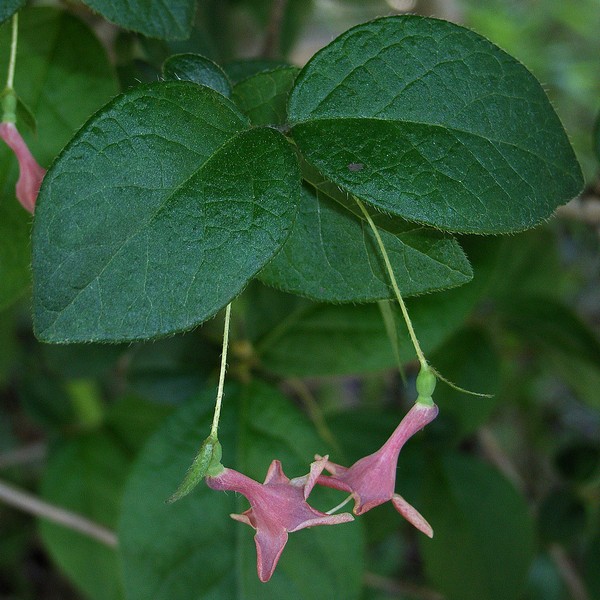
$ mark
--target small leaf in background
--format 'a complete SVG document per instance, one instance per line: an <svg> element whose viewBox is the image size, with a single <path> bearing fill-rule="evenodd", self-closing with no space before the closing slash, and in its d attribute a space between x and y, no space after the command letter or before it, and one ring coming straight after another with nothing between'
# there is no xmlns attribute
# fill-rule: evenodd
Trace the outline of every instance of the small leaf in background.
<svg viewBox="0 0 600 600"><path fill-rule="evenodd" d="M27 0L3 0L0 6L0 24L7 20L16 12L25 6Z"/></svg>
<svg viewBox="0 0 600 600"><path fill-rule="evenodd" d="M287 104L289 93L293 85L299 69L293 66L282 66L277 68L268 70L250 76L235 84L233 91L233 99L243 113L247 115L254 125L284 125L287 118Z"/></svg>
<svg viewBox="0 0 600 600"><path fill-rule="evenodd" d="M267 59L261 58L251 59L238 59L227 62L222 66L225 72L234 86L246 79L262 72L266 72L283 68L290 68L294 66L286 61L278 59Z"/></svg>
<svg viewBox="0 0 600 600"><path fill-rule="evenodd" d="M420 508L431 524L435 533L433 540L419 539L425 570L433 585L449 600L516 600L521 595L533 557L534 541L534 529L526 502L503 477L486 465L471 457L449 454L435 463L429 462L424 473Z"/></svg>
<svg viewBox="0 0 600 600"><path fill-rule="evenodd" d="M524 230L547 218L557 206L576 196L583 184L580 169L563 128L540 84L520 63L481 36L450 22L413 16L400 16L380 19L352 28L315 55L302 70L291 93L288 109L292 135L305 159L332 181L362 199L392 214L452 231L486 233L497 233ZM357 163L364 166L359 170L351 168Z"/></svg>
<svg viewBox="0 0 600 600"><path fill-rule="evenodd" d="M500 386L500 357L488 336L482 330L471 328L463 328L448 340L430 357L431 363L443 376L461 388L474 392L496 395ZM498 403L498 398L479 397L465 394L440 381L435 391L434 399L440 410L439 421L451 418L453 437L457 442L476 431L488 418Z"/></svg>
<svg viewBox="0 0 600 600"><path fill-rule="evenodd" d="M259 275L262 281L284 291L299 294L317 301L332 302L365 302L393 298L393 292L379 247L367 222L323 193L306 184L303 188L298 214L291 234L281 250ZM373 217L389 256L399 286L404 297L465 284L472 278L472 270L468 260L454 238L435 230L409 223L401 219L374 213Z"/></svg>
<svg viewBox="0 0 600 600"><path fill-rule="evenodd" d="M583 535L585 531L587 522L586 506L580 497L571 488L562 488L550 492L543 500L538 511L538 525L541 539L545 544L558 543L567 545Z"/></svg>
<svg viewBox="0 0 600 600"><path fill-rule="evenodd" d="M164 78L168 80L178 81L182 80L195 82L195 83L209 87L227 97L231 97L231 83L221 68L215 63L209 59L198 54L188 53L172 55L164 63L162 67Z"/></svg>
<svg viewBox="0 0 600 600"><path fill-rule="evenodd" d="M110 529L115 527L118 519L121 495L128 467L129 458L121 446L105 433L97 432L64 442L50 453L42 484L42 497L50 503L81 514L103 526ZM117 557L114 550L91 538L56 524L40 520L40 530L43 542L52 557L86 595L93 600L120 600L122 596ZM64 473L78 473L77 477L64 478Z"/></svg>
<svg viewBox="0 0 600 600"><path fill-rule="evenodd" d="M567 594L565 588L561 575L552 559L544 553L535 558L531 567L522 600L568 600Z"/></svg>
<svg viewBox="0 0 600 600"><path fill-rule="evenodd" d="M165 82L136 87L118 97L90 120L51 167L40 193L33 236L34 320L37 335L45 341L60 342L91 341L123 341L155 337L191 328L209 318L233 299L284 243L292 227L299 190L299 174L293 151L283 135L272 129L247 129L247 122L230 101L213 90L187 82Z"/></svg>
<svg viewBox="0 0 600 600"><path fill-rule="evenodd" d="M541 352L546 367L564 379L573 388L580 398L593 407L600 407L600 372L597 367L600 362L600 342L592 332L570 308L555 300L544 296L527 295L521 296L517 295L512 301L503 303L500 307L503 323L525 341Z"/></svg>
<svg viewBox="0 0 600 600"><path fill-rule="evenodd" d="M584 440L575 440L568 444L564 445L554 457L554 466L560 474L565 480L577 483L584 483L600 473L600 444L596 443L588 442Z"/></svg>
<svg viewBox="0 0 600 600"><path fill-rule="evenodd" d="M186 39L190 35L196 4L195 0L178 0L174 2L165 2L161 0L83 0L89 7L100 13L108 20L124 28L139 32L151 38L170 39Z"/></svg>
<svg viewBox="0 0 600 600"><path fill-rule="evenodd" d="M332 598L357 599L360 593L362 570L362 531L358 523L306 530L291 535L271 581L266 585L259 582L256 571L256 557L252 529L231 519L228 514L244 510L244 500L235 496L218 493L201 483L193 493L174 504L168 505L164 502L177 487L210 427L215 392L211 390L182 408L152 437L133 469L127 485L119 531L121 556L127 600L189 600L192 589L194 599L212 598L278 600L282 598ZM263 383L255 382L245 389L227 387L219 435L223 448L223 463L262 482L272 458L280 459L290 477L304 474L315 452L324 451L324 445L294 406L277 391Z"/></svg>
<svg viewBox="0 0 600 600"><path fill-rule="evenodd" d="M116 80L104 49L88 27L69 13L46 7L22 11L19 16L18 66L15 76L15 88L19 96L35 116L37 123L37 136L21 127L21 132L32 152L44 168L49 165L77 128L101 105L116 93ZM0 309L16 300L30 286L30 230L31 218L15 201L15 184L18 173L14 157L4 143L0 143L0 247ZM6 23L0 30L0 73L5 73L8 65L11 29Z"/></svg>

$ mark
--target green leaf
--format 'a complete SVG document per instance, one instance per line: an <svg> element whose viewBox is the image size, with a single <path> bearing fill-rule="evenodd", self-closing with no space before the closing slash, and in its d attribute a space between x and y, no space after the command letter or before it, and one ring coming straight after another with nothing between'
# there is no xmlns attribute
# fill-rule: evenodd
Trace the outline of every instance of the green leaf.
<svg viewBox="0 0 600 600"><path fill-rule="evenodd" d="M215 63L209 59L198 54L188 53L172 55L164 63L162 68L165 79L170 80L182 80L191 81L211 88L225 96L230 98L232 91L230 82L223 70Z"/></svg>
<svg viewBox="0 0 600 600"><path fill-rule="evenodd" d="M120 446L106 433L96 433L65 442L50 454L42 485L42 497L50 503L78 513L110 529L116 526L120 508L120 500L128 468L129 458ZM59 525L42 520L40 524L40 532L45 546L54 560L76 585L92 600L116 600L122 597L117 557L114 551L98 541Z"/></svg>
<svg viewBox="0 0 600 600"><path fill-rule="evenodd" d="M248 305L251 338L264 368L281 375L292 376L337 375L376 372L397 366L397 361L379 309L376 305L353 306L349 305L337 306L311 302L281 293L253 287ZM459 288L408 299L407 306L418 337L426 354L431 353L461 326L485 290L495 263L497 240L470 239L467 250L473 263L474 277L472 282ZM397 329L401 361L407 361L416 358L403 320L395 303L391 303Z"/></svg>
<svg viewBox="0 0 600 600"><path fill-rule="evenodd" d="M422 497L419 508L434 528L434 538L430 540L418 538L427 576L447 600L513 600L520 597L533 556L534 542L533 525L526 502L502 476L477 460L456 455L448 455L437 463L427 463Z"/></svg>
<svg viewBox="0 0 600 600"><path fill-rule="evenodd" d="M275 70L281 67L290 67L294 66L283 60L273 59L265 59L260 58L256 59L242 59L230 61L224 64L223 68L230 80L235 85L248 78L265 71Z"/></svg>
<svg viewBox="0 0 600 600"><path fill-rule="evenodd" d="M7 20L15 13L24 7L27 1L28 0L3 0L0 6L0 24Z"/></svg>
<svg viewBox="0 0 600 600"><path fill-rule="evenodd" d="M351 203L344 207L322 192L316 191L310 186L304 186L298 216L289 239L274 259L261 272L260 277L264 282L285 291L302 295L318 301L331 302L363 302L392 298L393 293L382 255L368 223L354 212ZM472 271L469 263L457 242L449 235L396 218L374 213L373 217L390 258L399 287L405 297L444 288L458 286L472 279Z"/></svg>
<svg viewBox="0 0 600 600"><path fill-rule="evenodd" d="M136 31L150 37L164 39L186 39L190 35L196 4L195 0L177 0L177 2L165 2L161 0L83 0L89 7L100 13L108 20L126 29Z"/></svg>
<svg viewBox="0 0 600 600"><path fill-rule="evenodd" d="M294 138L307 161L319 169L327 178L369 203L395 215L451 231L486 233L500 233L527 229L549 216L556 207L576 195L582 187L581 171L562 126L538 81L517 61L476 33L448 22L415 16L396 16L373 21L350 29L314 56L302 70L291 93L288 110Z"/></svg>
<svg viewBox="0 0 600 600"><path fill-rule="evenodd" d="M116 93L115 76L102 46L86 25L66 12L46 7L22 11L19 16L18 64L15 76L15 87L20 97L37 118L37 136L19 127L32 152L42 166L48 166L75 131L97 108ZM30 229L31 217L15 200L15 185L18 175L16 159L4 143L0 144L0 308L10 304L24 292L30 282ZM0 72L6 73L10 44L10 27L6 25L0 28Z"/></svg>
<svg viewBox="0 0 600 600"><path fill-rule="evenodd" d="M155 337L190 328L211 317L235 297L283 244L292 226L299 189L299 176L294 154L285 138L272 128L246 130L247 122L230 101L211 89L188 82L163 82L135 88L116 98L89 121L67 147L49 171L40 192L33 235L34 321L37 336L47 342L122 341Z"/></svg>
<svg viewBox="0 0 600 600"><path fill-rule="evenodd" d="M332 598L357 599L362 581L363 547L360 524L356 522L334 527L320 527L291 534L271 581L265 585L258 581L252 528L231 520L229 513L243 511L246 503L242 497L215 492L202 483L191 495L169 506L164 502L180 482L210 427L214 396L212 390L182 408L151 439L133 469L125 493L119 535L126 596L128 600L180 600L212 598L240 599L245 598L277 599ZM219 435L223 448L223 463L262 482L271 459L281 459L287 476L293 477L305 474L315 452L322 452L325 446L315 435L312 428L292 404L275 390L262 383L254 383L244 390L232 387L226 390ZM311 495L311 503L322 510L330 506L316 506Z"/></svg>
<svg viewBox="0 0 600 600"><path fill-rule="evenodd" d="M519 335L519 337L541 352L547 367L565 379L582 399L594 407L600 407L598 392L600 388L600 342L592 332L570 308L555 300L544 296L532 295L516 296L499 306L504 324Z"/></svg>
<svg viewBox="0 0 600 600"><path fill-rule="evenodd" d="M254 125L283 125L286 121L286 109L289 94L299 70L296 66L282 66L277 68L261 72L242 80L234 86L233 99L239 107L250 119Z"/></svg>

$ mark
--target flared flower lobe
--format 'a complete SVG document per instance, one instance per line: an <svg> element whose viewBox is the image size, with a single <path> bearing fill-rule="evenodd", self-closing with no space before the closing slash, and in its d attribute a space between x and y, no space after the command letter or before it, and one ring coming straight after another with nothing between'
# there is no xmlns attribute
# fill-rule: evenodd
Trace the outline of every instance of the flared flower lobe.
<svg viewBox="0 0 600 600"><path fill-rule="evenodd" d="M378 451L361 459L348 468L328 461L324 465L331 476L320 475L317 484L348 492L355 500L354 513L360 515L390 500L400 514L418 529L430 537L434 534L432 528L417 510L399 495L395 493L397 462L400 451L407 440L433 420L438 415L438 408L434 404L428 405L417 402L406 415L387 441Z"/></svg>
<svg viewBox="0 0 600 600"><path fill-rule="evenodd" d="M291 480L284 474L280 461L275 460L271 463L263 485L237 471L226 468L217 476L205 478L208 486L216 490L232 490L242 494L248 499L251 508L241 514L231 514L232 519L248 524L256 530L255 539L257 554L257 567L259 579L266 583L271 577L287 541L288 533L319 525L333 525L354 520L350 514L330 515L316 510L309 505L306 500L328 461L326 457L312 463L310 473L304 477Z"/></svg>

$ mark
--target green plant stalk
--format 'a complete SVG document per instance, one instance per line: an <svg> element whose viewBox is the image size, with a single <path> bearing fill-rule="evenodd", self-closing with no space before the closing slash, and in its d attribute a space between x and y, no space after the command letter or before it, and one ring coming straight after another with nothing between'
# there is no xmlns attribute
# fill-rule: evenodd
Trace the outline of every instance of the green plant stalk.
<svg viewBox="0 0 600 600"><path fill-rule="evenodd" d="M210 437L217 439L217 434L221 411L223 395L227 356L229 339L229 335L231 312L231 303L229 303L226 308L225 315L222 352L219 379L213 420L210 433Z"/></svg>
<svg viewBox="0 0 600 600"><path fill-rule="evenodd" d="M376 226L361 200L356 197L354 198L373 232L382 255L396 298L398 302L410 336L413 345L422 369L427 369L428 365L427 361L421 348L415 332L412 323L395 277L387 251Z"/></svg>
<svg viewBox="0 0 600 600"><path fill-rule="evenodd" d="M18 11L12 16L12 32L10 54L8 68L6 88L9 90L14 90L14 77L17 51L18 31Z"/></svg>

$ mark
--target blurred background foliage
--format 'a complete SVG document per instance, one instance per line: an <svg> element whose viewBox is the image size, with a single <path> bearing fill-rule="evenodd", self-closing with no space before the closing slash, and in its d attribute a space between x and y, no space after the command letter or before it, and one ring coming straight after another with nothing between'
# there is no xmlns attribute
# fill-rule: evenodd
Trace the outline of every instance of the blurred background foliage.
<svg viewBox="0 0 600 600"><path fill-rule="evenodd" d="M387 507L367 514L363 599L592 600L600 597L600 259L599 132L593 133L600 102L600 0L489 0L424 1L416 0L288 0L277 32L271 0L200 0L192 38L183 42L162 42L115 30L76 2L54 2L87 22L106 45L123 87L158 78L163 60L175 52L199 52L222 64L232 80L282 60L302 65L314 52L350 26L381 15L409 11L451 19L470 27L518 58L542 81L568 132L584 170L588 188L544 227L503 239L462 238L461 242L474 266L475 280L462 288L409 300L415 328L434 366L462 387L493 394L493 398L475 398L440 384L434 395L442 413L426 433L412 440L400 457L398 481L402 491L430 519L437 533L433 541L421 540ZM32 337L28 295L0 311L0 479L114 530L118 526L123 491L131 466L149 438L180 405L204 391L208 407L218 366L222 323L219 317L192 332L156 342L118 346L45 346ZM399 376L378 305L336 306L314 303L253 283L235 303L230 377L245 380L251 373L264 377L312 420L320 436L349 462L374 450L388 435L414 398L415 365L399 315L395 318L406 382ZM0 502L0 597L4 599L90 598L100 600L123 597L115 550L62 527L33 518ZM256 57L253 63L240 63L240 57Z"/></svg>

